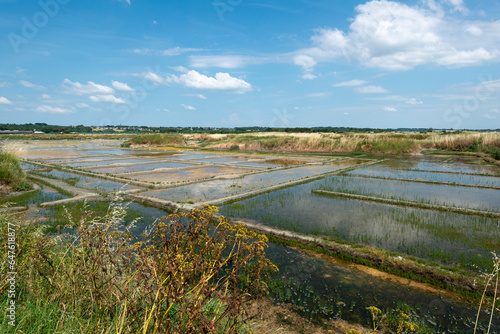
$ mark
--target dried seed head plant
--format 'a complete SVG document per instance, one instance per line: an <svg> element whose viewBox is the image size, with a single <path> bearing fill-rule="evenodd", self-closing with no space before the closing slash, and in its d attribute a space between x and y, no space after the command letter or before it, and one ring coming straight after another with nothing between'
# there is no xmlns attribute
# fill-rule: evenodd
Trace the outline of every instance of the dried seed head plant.
<svg viewBox="0 0 500 334"><path fill-rule="evenodd" d="M492 252L493 270L489 273L483 274L486 280L486 284L480 303L477 314L476 319L474 330L474 334L478 331L479 317L482 306L485 304L485 296L489 288L491 283L493 287L493 296L491 308L490 313L490 319L488 325L487 334L489 334L491 329L491 325L493 320L493 315L496 307L499 300L498 295L499 290L500 270L500 257L494 252Z"/></svg>
<svg viewBox="0 0 500 334"><path fill-rule="evenodd" d="M130 232L133 224L123 224L127 205L117 201L110 205L107 213L103 217L85 218L73 223L73 230L57 237L44 235L38 226L18 226L18 321L15 328L1 327L6 332L58 332L69 331L79 333L239 333L247 331L246 320L253 315L248 312L250 300L268 292L263 278L277 269L265 256L267 238L249 230L243 225L231 225L225 217L214 219L217 208L210 206L188 212L177 212L156 222L147 234L137 239ZM4 285L0 290L0 297L7 293ZM5 222L13 218L0 217ZM2 264L8 260L2 257ZM1 239L7 234L2 232Z"/></svg>

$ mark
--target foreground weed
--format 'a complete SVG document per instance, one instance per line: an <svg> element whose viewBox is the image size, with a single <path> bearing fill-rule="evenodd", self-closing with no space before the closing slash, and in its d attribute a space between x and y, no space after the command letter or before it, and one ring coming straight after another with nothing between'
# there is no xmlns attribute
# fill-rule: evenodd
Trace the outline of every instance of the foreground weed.
<svg viewBox="0 0 500 334"><path fill-rule="evenodd" d="M70 233L53 236L44 235L40 227L24 226L8 217L0 217L1 244L7 246L7 223L17 224L17 310L15 327L8 325L5 302L0 303L0 333L51 333L233 333L246 331L245 321L250 315L247 307L251 299L267 293L267 287L260 278L276 268L264 256L267 239L250 231L242 225L232 225L223 217L213 220L217 208L208 206L201 210L174 214L161 220L139 241L130 233L134 223L123 224L127 209L122 203L112 203L103 216L79 215L77 221L68 214L74 228ZM7 300L7 285L0 287L0 300ZM5 249L1 259L4 269L9 260Z"/></svg>
<svg viewBox="0 0 500 334"><path fill-rule="evenodd" d="M393 333L432 333L429 329L424 326L416 324L411 318L407 309L399 306L394 312L387 312L383 313L379 308L372 306L365 308L370 312L372 320L372 325L373 331L369 334L375 334L388 332ZM358 330L350 329L348 334L361 334Z"/></svg>
<svg viewBox="0 0 500 334"><path fill-rule="evenodd" d="M474 329L474 334L477 332L480 312L482 307L485 300L485 296L492 282L495 281L494 286L493 297L491 309L490 313L490 317L488 325L487 334L489 334L491 329L491 325L493 320L493 316L495 309L496 304L498 300L498 294L500 271L500 257L494 252L492 252L493 258L494 267L491 273L488 273L484 275L487 280L485 288L481 299L476 318L476 321Z"/></svg>

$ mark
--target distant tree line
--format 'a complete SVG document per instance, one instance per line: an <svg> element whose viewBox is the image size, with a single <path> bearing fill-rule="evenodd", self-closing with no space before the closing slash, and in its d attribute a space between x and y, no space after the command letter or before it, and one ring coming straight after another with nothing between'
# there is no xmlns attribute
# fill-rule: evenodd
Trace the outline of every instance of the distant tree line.
<svg viewBox="0 0 500 334"><path fill-rule="evenodd" d="M298 133L378 133L391 131L398 132L417 132L424 133L438 131L432 128L403 128L387 129L369 128L335 127L328 126L318 127L289 127L283 128L254 126L248 127L221 128L211 127L158 127L138 126L116 125L110 125L95 127L81 125L73 126L67 126L49 125L45 123L29 123L25 124L0 124L0 130L39 131L46 133L90 133L98 131L101 133L114 133L118 132L139 134L144 133L194 133L234 134L258 132L275 132ZM456 133L461 131L445 130L440 129L445 133ZM489 130L480 130L487 132L498 132L500 129L491 129Z"/></svg>
<svg viewBox="0 0 500 334"><path fill-rule="evenodd" d="M0 124L0 130L8 130L13 131L11 130L26 131L40 131L46 133L87 133L92 132L92 127L80 125L76 126L65 126L49 125L45 123L28 123L26 124Z"/></svg>

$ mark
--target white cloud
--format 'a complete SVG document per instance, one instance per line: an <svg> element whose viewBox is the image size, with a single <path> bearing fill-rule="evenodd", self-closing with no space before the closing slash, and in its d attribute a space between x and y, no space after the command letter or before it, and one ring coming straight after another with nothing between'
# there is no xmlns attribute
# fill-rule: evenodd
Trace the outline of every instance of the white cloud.
<svg viewBox="0 0 500 334"><path fill-rule="evenodd" d="M189 69L185 68L187 67L181 66L173 66L175 67L170 67L174 70L180 72L185 73L189 72Z"/></svg>
<svg viewBox="0 0 500 334"><path fill-rule="evenodd" d="M188 110L192 110L192 111L196 110L196 108L192 106L189 105L181 104L182 107Z"/></svg>
<svg viewBox="0 0 500 334"><path fill-rule="evenodd" d="M125 104L127 103L124 99L115 97L114 95L98 95L94 96L91 96L89 97L91 101L96 102L103 102L119 104Z"/></svg>
<svg viewBox="0 0 500 334"><path fill-rule="evenodd" d="M10 86L10 83L8 82L0 82L0 87L6 87Z"/></svg>
<svg viewBox="0 0 500 334"><path fill-rule="evenodd" d="M423 104L423 101L421 101L415 98L410 98L402 96L396 95L386 95L388 96L379 97L369 98L369 100L382 101L398 101L413 105Z"/></svg>
<svg viewBox="0 0 500 334"><path fill-rule="evenodd" d="M305 74L301 77L304 79L308 80L312 80L317 78L317 76L312 74Z"/></svg>
<svg viewBox="0 0 500 334"><path fill-rule="evenodd" d="M183 67L176 67L175 69L184 73L178 76L176 75L168 75L164 77L152 72L144 72L140 74L133 74L136 76L142 77L158 85L167 85L171 83L178 83L190 88L194 88L202 90L231 91L238 93L243 93L252 90L252 85L243 80L233 77L226 73L219 72L213 77L206 76L194 70L189 70ZM203 95L199 94L195 96L203 99Z"/></svg>
<svg viewBox="0 0 500 334"><path fill-rule="evenodd" d="M177 56L185 53L201 51L202 49L193 48L189 48L173 47L175 48L171 48L162 50L147 49L149 48L139 49L135 49L131 51L132 53L144 55L168 56Z"/></svg>
<svg viewBox="0 0 500 334"><path fill-rule="evenodd" d="M495 109L497 108L490 110L495 113L500 113L500 109Z"/></svg>
<svg viewBox="0 0 500 334"><path fill-rule="evenodd" d="M493 59L494 56L489 52L483 48L478 49L469 51L459 51L452 53L435 61L440 65L453 66L457 66L476 65L483 61Z"/></svg>
<svg viewBox="0 0 500 334"><path fill-rule="evenodd" d="M54 107L46 105L43 105L38 107L34 110L37 112L52 113L70 113L73 111L68 109L58 107Z"/></svg>
<svg viewBox="0 0 500 334"><path fill-rule="evenodd" d="M294 57L294 61L295 65L301 66L305 72L309 72L312 71L317 63L311 56L305 55L301 54L303 55L298 55Z"/></svg>
<svg viewBox="0 0 500 334"><path fill-rule="evenodd" d="M463 0L447 0L448 3L453 7L453 11L459 11L465 14L469 13L469 11L465 6L463 2Z"/></svg>
<svg viewBox="0 0 500 334"><path fill-rule="evenodd" d="M202 94L184 94L184 96L188 96L197 97L203 100L205 100L208 98Z"/></svg>
<svg viewBox="0 0 500 334"><path fill-rule="evenodd" d="M45 90L45 87L41 86L42 85L38 85L22 80L19 81L19 82L22 86L33 89L38 90Z"/></svg>
<svg viewBox="0 0 500 334"><path fill-rule="evenodd" d="M493 80L485 81L481 82L481 85L485 87L487 90L491 92L500 90L500 79L498 80ZM476 88L477 87L474 87L474 91Z"/></svg>
<svg viewBox="0 0 500 334"><path fill-rule="evenodd" d="M339 84L334 84L333 87L347 87L358 86L366 84L367 82L363 80L349 80L351 81L346 81L338 83Z"/></svg>
<svg viewBox="0 0 500 334"><path fill-rule="evenodd" d="M312 80L317 78L318 77L312 74L312 73L317 62L311 57L307 55L299 55L301 54L294 56L294 64L302 67L304 74L301 78L308 80Z"/></svg>
<svg viewBox="0 0 500 334"><path fill-rule="evenodd" d="M50 95L46 94L42 94L42 99L49 99L52 97Z"/></svg>
<svg viewBox="0 0 500 334"><path fill-rule="evenodd" d="M170 75L167 79L168 82L175 82L180 83L187 87L206 90L233 91L239 93L243 93L251 90L252 86L244 80L232 77L227 73L218 72L214 77L209 77L201 74L191 69L190 71L178 77L174 75Z"/></svg>
<svg viewBox="0 0 500 334"><path fill-rule="evenodd" d="M492 115L486 114L484 114L484 118L485 117L489 119L494 119L497 117Z"/></svg>
<svg viewBox="0 0 500 334"><path fill-rule="evenodd" d="M309 56L316 62L323 62L335 60L356 60L366 67L376 67L387 70L408 70L420 65L433 63L445 66L465 66L478 65L486 61L500 61L500 35L496 32L500 30L500 21L474 21L460 20L446 14L438 4L431 0L424 1L424 6L410 6L400 2L384 0L377 1L373 0L357 6L356 13L348 30L344 32L335 28L325 28L317 29L312 39L314 46L308 49L297 50L296 54ZM455 11L468 12L462 2L458 0L447 0ZM483 38L476 38L480 33Z"/></svg>
<svg viewBox="0 0 500 334"><path fill-rule="evenodd" d="M222 56L214 55L216 56L190 56L190 66L196 68L200 68L215 67L229 69L240 68L249 65L262 64L270 61L269 59L261 57L241 56L236 55Z"/></svg>
<svg viewBox="0 0 500 334"><path fill-rule="evenodd" d="M423 101L420 101L414 98L410 98L412 99L407 100L405 103L413 105L416 105L423 104Z"/></svg>
<svg viewBox="0 0 500 334"><path fill-rule="evenodd" d="M329 92L313 92L315 93L311 93L304 96L309 97L314 97L312 98L325 97L331 95L331 93Z"/></svg>
<svg viewBox="0 0 500 334"><path fill-rule="evenodd" d="M116 81L112 81L112 85L116 90L123 91L132 92L135 90L128 85L127 84Z"/></svg>
<svg viewBox="0 0 500 334"><path fill-rule="evenodd" d="M125 2L129 5L131 5L131 0L119 0Z"/></svg>
<svg viewBox="0 0 500 334"><path fill-rule="evenodd" d="M481 36L483 33L482 29L476 25L470 24L472 25L467 26L465 30L467 32L474 36Z"/></svg>
<svg viewBox="0 0 500 334"><path fill-rule="evenodd" d="M88 104L84 103L79 103L75 105L79 108L89 108L90 106Z"/></svg>
<svg viewBox="0 0 500 334"><path fill-rule="evenodd" d="M370 94L374 94L387 93L388 91L384 88L383 87L370 85L371 86L360 87L355 89L356 92L361 93Z"/></svg>
<svg viewBox="0 0 500 334"><path fill-rule="evenodd" d="M397 112L398 110L396 108L392 107L384 107L384 111L393 112Z"/></svg>
<svg viewBox="0 0 500 334"><path fill-rule="evenodd" d="M12 102L6 98L4 97L0 97L0 104L7 104L5 105L10 104L8 105L12 104Z"/></svg>
<svg viewBox="0 0 500 334"><path fill-rule="evenodd" d="M163 85L167 84L167 80L163 77L160 76L155 73L151 72L145 72L138 74L134 74L134 76L138 76L150 81L154 84L157 85L161 84Z"/></svg>
<svg viewBox="0 0 500 334"><path fill-rule="evenodd" d="M102 94L114 94L113 88L107 86L96 84L90 81L85 85L78 82L72 82L68 79L64 79L64 86L66 93L78 95Z"/></svg>

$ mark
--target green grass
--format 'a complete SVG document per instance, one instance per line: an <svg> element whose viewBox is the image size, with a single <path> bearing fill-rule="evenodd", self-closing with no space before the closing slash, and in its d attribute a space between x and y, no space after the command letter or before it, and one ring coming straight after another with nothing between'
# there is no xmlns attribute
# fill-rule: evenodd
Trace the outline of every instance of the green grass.
<svg viewBox="0 0 500 334"><path fill-rule="evenodd" d="M403 138L391 138L380 138L375 140L371 142L367 142L361 145L360 145L359 149L364 151L385 153L386 152L399 154L400 153L407 153L412 152L417 150L417 146L414 140Z"/></svg>
<svg viewBox="0 0 500 334"><path fill-rule="evenodd" d="M39 191L32 191L15 196L8 197L0 199L0 206L3 205L9 204L10 207L19 206L26 206L26 202L30 201L33 197L38 195L42 192L38 190Z"/></svg>
<svg viewBox="0 0 500 334"><path fill-rule="evenodd" d="M49 218L49 222L44 224L44 233L53 233L67 226L73 226L77 222L85 220L92 220L106 215L110 209L110 202L99 201L95 202L84 202L80 201L75 203L59 204L50 207L45 214L45 217ZM126 213L123 219L124 223L133 221L136 219L142 218L140 212L133 210L129 208Z"/></svg>
<svg viewBox="0 0 500 334"><path fill-rule="evenodd" d="M80 181L80 178L78 177L71 177L65 178L61 177L57 177L50 174L42 174L35 172L37 171L32 171L30 174L36 177L37 176L51 179L56 180L60 180L72 186L76 186Z"/></svg>
<svg viewBox="0 0 500 334"><path fill-rule="evenodd" d="M181 146L185 144L182 135L172 134L141 134L131 138L130 140L122 144L122 147L129 147L132 145L140 145L161 146L170 146L168 145Z"/></svg>
<svg viewBox="0 0 500 334"><path fill-rule="evenodd" d="M70 198L74 195L70 192L64 189L54 185L50 183L40 179L32 177L27 177L39 183L52 188L62 194ZM46 177L46 175L42 175L34 173L36 175L34 176L39 176Z"/></svg>

